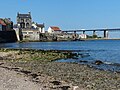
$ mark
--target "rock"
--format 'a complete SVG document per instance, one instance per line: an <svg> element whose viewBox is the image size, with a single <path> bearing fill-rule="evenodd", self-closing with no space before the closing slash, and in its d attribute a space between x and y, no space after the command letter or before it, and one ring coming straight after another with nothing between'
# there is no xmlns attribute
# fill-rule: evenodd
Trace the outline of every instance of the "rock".
<svg viewBox="0 0 120 90"><path fill-rule="evenodd" d="M77 86L73 86L73 90L78 90L80 88Z"/></svg>
<svg viewBox="0 0 120 90"><path fill-rule="evenodd" d="M1 65L5 64L1 62L0 65Z"/></svg>
<svg viewBox="0 0 120 90"><path fill-rule="evenodd" d="M88 63L88 61L82 60L79 61L82 63Z"/></svg>
<svg viewBox="0 0 120 90"><path fill-rule="evenodd" d="M0 57L0 60L4 60L4 58L2 57Z"/></svg>
<svg viewBox="0 0 120 90"><path fill-rule="evenodd" d="M64 86L60 87L62 90L67 90L71 87L69 86Z"/></svg>
<svg viewBox="0 0 120 90"><path fill-rule="evenodd" d="M100 65L104 63L103 62L99 60L96 60L95 63L96 65Z"/></svg>
<svg viewBox="0 0 120 90"><path fill-rule="evenodd" d="M51 81L53 82L49 82L55 85L60 85L62 83L59 81Z"/></svg>

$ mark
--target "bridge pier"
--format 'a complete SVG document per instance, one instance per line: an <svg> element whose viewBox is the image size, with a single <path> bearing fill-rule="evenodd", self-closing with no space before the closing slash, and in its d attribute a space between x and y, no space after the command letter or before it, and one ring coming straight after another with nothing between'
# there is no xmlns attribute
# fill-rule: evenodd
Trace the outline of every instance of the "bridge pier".
<svg viewBox="0 0 120 90"><path fill-rule="evenodd" d="M76 35L76 31L74 31L74 35Z"/></svg>
<svg viewBox="0 0 120 90"><path fill-rule="evenodd" d="M108 38L108 31L106 30L104 30L104 38Z"/></svg>
<svg viewBox="0 0 120 90"><path fill-rule="evenodd" d="M85 31L83 31L83 34L85 34Z"/></svg>
<svg viewBox="0 0 120 90"><path fill-rule="evenodd" d="M93 34L94 35L96 35L96 31L94 29Z"/></svg>

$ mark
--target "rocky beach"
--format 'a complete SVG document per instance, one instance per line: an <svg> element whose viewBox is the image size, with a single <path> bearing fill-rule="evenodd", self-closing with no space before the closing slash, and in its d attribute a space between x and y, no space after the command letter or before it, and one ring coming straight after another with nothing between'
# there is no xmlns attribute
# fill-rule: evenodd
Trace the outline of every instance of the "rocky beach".
<svg viewBox="0 0 120 90"><path fill-rule="evenodd" d="M75 63L66 63L54 62L55 60L65 58L72 58L77 56L77 54L73 53L70 51L66 51L60 50L62 51L52 50L40 50L22 49L0 49L0 77L0 90L120 90L120 73L118 72L107 71L101 70L96 69L88 65L84 65Z"/></svg>

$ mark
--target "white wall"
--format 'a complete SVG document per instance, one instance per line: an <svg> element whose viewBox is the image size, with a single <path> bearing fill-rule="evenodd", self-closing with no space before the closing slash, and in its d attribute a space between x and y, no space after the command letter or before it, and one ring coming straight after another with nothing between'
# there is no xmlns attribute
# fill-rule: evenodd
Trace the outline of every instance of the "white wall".
<svg viewBox="0 0 120 90"><path fill-rule="evenodd" d="M53 28L52 30L50 26L48 29L48 33L53 33Z"/></svg>
<svg viewBox="0 0 120 90"><path fill-rule="evenodd" d="M52 33L56 34L60 34L62 32L60 31L54 31L50 26L48 29L48 33L50 33L54 34Z"/></svg>
<svg viewBox="0 0 120 90"><path fill-rule="evenodd" d="M39 32L41 33L45 33L45 28L39 28Z"/></svg>
<svg viewBox="0 0 120 90"><path fill-rule="evenodd" d="M19 28L14 28L15 32L16 32L17 40L20 41L20 38L19 35L20 37L19 33L19 31L20 33Z"/></svg>
<svg viewBox="0 0 120 90"><path fill-rule="evenodd" d="M87 37L87 35L85 34L80 34L79 37L80 38L86 39Z"/></svg>
<svg viewBox="0 0 120 90"><path fill-rule="evenodd" d="M37 25L33 23L32 25L36 30L37 26Z"/></svg>

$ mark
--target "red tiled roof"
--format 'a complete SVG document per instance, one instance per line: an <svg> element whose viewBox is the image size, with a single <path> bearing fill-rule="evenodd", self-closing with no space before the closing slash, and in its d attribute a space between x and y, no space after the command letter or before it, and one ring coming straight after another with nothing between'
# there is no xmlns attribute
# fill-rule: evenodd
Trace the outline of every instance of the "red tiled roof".
<svg viewBox="0 0 120 90"><path fill-rule="evenodd" d="M6 26L6 25L3 20L0 19L0 24Z"/></svg>
<svg viewBox="0 0 120 90"><path fill-rule="evenodd" d="M53 26L49 27L55 31L61 31L59 27Z"/></svg>

